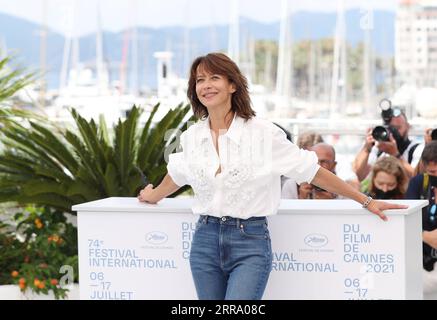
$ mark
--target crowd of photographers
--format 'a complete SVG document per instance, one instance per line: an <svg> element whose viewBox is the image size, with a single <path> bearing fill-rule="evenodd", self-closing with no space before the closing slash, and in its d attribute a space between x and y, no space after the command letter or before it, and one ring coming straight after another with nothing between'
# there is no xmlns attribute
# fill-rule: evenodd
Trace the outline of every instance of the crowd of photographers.
<svg viewBox="0 0 437 320"><path fill-rule="evenodd" d="M399 107L392 107L389 100L383 99L380 104L383 125L372 128L368 130L363 146L353 161L352 168L355 175L350 177L341 177L346 181L375 199L424 199L429 201L429 205L422 210L422 218L424 299L437 299L437 176L437 128L425 130L423 142L410 139L409 134L410 125L404 112ZM299 147L313 151L317 154L320 166L335 173L337 164L334 147L324 142L322 137L313 131L300 134L296 143ZM338 196L310 184L303 183L299 185L289 179L282 179L282 198L289 199L336 199Z"/></svg>

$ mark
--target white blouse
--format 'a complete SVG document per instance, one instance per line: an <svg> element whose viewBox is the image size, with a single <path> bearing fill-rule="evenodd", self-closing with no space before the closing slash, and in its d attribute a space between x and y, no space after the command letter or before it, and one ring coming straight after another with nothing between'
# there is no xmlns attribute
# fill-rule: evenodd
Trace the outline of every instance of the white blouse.
<svg viewBox="0 0 437 320"><path fill-rule="evenodd" d="M279 205L281 192L281 175L289 177L298 183L306 182L310 183L320 167L315 153L300 149L294 144L287 140L284 132L271 122L256 117L246 121L242 117L235 116L229 128L225 134L219 135L218 142L218 154L214 146L208 118L197 122L180 135L183 152L169 154L168 173L175 183L180 186L188 184L192 187L194 194L193 214L206 214L218 217L227 216L245 219L255 216L266 216L275 214ZM220 166L221 172L215 175Z"/></svg>

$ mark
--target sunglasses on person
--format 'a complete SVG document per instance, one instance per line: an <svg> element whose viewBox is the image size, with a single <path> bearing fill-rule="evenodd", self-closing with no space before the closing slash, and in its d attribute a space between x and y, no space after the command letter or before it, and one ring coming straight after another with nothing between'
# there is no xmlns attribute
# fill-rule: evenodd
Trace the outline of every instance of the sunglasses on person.
<svg viewBox="0 0 437 320"><path fill-rule="evenodd" d="M330 166L336 163L336 161L332 160L322 159L320 160L319 158L318 163L319 165L323 167L326 166Z"/></svg>

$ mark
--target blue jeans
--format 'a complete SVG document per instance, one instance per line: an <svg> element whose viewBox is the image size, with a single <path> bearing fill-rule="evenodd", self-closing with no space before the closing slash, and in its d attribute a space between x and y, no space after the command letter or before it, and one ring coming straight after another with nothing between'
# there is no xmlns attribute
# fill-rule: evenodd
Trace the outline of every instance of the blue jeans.
<svg viewBox="0 0 437 320"><path fill-rule="evenodd" d="M267 219L263 217L253 217L246 220L228 217L219 218L210 216L200 216L193 238L190 255L190 265L198 298L202 300L258 300L262 298L272 266L272 256L270 236L267 226Z"/></svg>

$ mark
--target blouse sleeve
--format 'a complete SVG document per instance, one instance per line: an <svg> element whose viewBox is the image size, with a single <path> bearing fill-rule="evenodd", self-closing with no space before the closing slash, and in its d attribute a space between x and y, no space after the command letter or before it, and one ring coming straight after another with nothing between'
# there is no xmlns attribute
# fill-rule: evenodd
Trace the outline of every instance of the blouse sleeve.
<svg viewBox="0 0 437 320"><path fill-rule="evenodd" d="M285 134L281 129L274 126L272 137L273 168L279 175L283 175L295 180L299 184L306 182L310 183L312 181L320 167L318 164L318 159L315 152L301 149L287 139Z"/></svg>
<svg viewBox="0 0 437 320"><path fill-rule="evenodd" d="M188 182L185 168L184 155L184 151L175 153L169 155L169 160L167 166L167 171L169 175L175 183L179 186L183 186L189 183ZM184 146L185 136L185 132L183 132L180 137L180 142L182 146Z"/></svg>

